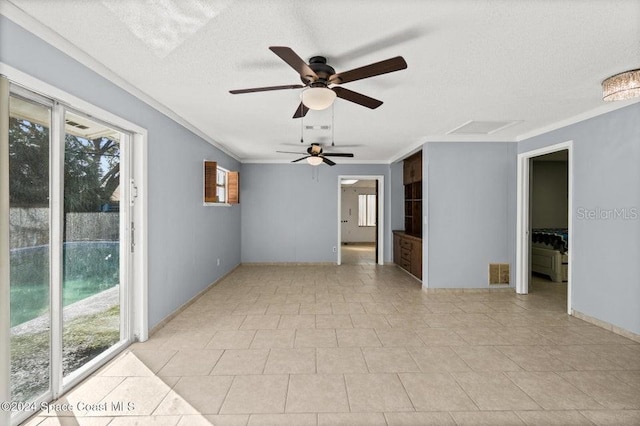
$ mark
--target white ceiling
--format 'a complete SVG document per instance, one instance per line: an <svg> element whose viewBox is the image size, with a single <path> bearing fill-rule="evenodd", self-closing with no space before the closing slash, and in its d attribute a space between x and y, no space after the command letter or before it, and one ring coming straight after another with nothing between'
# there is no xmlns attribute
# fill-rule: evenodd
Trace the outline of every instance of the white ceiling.
<svg viewBox="0 0 640 426"><path fill-rule="evenodd" d="M349 83L343 86L385 102L374 111L338 98L334 110L335 152L355 152L355 159L341 158L337 162L388 162L428 141L492 140L509 142L568 121L616 108L601 101L601 81L612 74L640 67L640 0L592 1L509 1L327 0L320 2L293 0L53 0L10 0L15 5L95 59L125 82L169 109L242 161L287 161L291 155L274 153L278 150L305 152L300 143L301 122L291 118L299 102L299 90L290 90L231 95L228 90L300 83L297 73L267 48L271 46L289 46L304 59L317 55L325 56L338 73L401 54L409 65L406 70ZM446 134L470 121L518 122L487 136ZM332 125L331 109L308 112L304 125ZM304 130L305 142L330 143L331 130Z"/></svg>

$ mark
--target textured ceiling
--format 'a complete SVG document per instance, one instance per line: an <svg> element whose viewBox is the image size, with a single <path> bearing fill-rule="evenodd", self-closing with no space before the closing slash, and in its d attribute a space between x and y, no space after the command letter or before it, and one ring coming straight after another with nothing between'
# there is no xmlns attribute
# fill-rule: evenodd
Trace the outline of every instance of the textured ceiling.
<svg viewBox="0 0 640 426"><path fill-rule="evenodd" d="M427 141L489 140L506 142L602 108L600 82L609 75L640 67L640 1L495 1L387 1L211 0L54 0L10 0L16 6L62 36L136 88L167 107L243 161L283 161L293 159L275 150L300 150L301 122L291 118L299 101L299 90L230 95L230 89L301 83L298 74L268 49L269 45L289 46L304 59L317 55L325 56L336 71L343 71L402 54L409 66L405 70L343 85L385 102L375 111L338 99L333 111L309 111L303 125L334 125L332 131L303 129L305 142L330 143L333 134L337 151L355 152L355 159L339 159L341 163L389 161ZM447 134L470 121L518 122L487 136Z"/></svg>

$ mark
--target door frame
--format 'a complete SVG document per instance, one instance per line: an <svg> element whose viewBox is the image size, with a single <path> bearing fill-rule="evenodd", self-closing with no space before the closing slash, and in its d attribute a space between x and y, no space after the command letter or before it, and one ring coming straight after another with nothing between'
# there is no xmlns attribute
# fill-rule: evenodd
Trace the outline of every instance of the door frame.
<svg viewBox="0 0 640 426"><path fill-rule="evenodd" d="M342 262L341 243L341 219L342 192L341 181L344 179L371 180L377 181L378 190L377 199L378 214L376 220L377 249L376 258L376 264L380 265L384 265L384 175L339 175L337 183L337 192L338 196L337 205L337 258L336 263L341 266Z"/></svg>
<svg viewBox="0 0 640 426"><path fill-rule="evenodd" d="M0 82L0 104L8 117L8 100L15 87L17 92L24 90L38 96L51 100L54 104L51 120L55 121L65 109L81 113L129 134L129 161L131 165L131 173L123 192L132 194L122 200L122 207L129 209L136 205L129 217L135 224L135 228L126 231L135 241L135 249L131 255L129 275L130 279L130 321L122 326L129 327L128 342L148 340L148 199L147 195L148 181L148 166L147 159L148 135L146 129L12 67L0 61L0 75L4 77ZM4 309L9 303L9 239L8 232L0 232L0 271L4 279L0 280L0 293L2 306L0 318L0 360L0 400L10 401L10 353L9 349L10 327L9 309ZM81 375L70 375L63 385L61 377L51 377L51 388L41 400L55 398L66 391L101 366L94 363L89 369L83 370ZM8 221L9 198L8 187L8 173L1 172L0 177L0 215ZM127 345L109 349L96 358L106 361L122 351ZM60 175L62 171L63 160L60 155L51 159L52 174ZM5 162L5 145L8 150L8 142L0 136L0 161ZM0 411L0 423L9 424L10 412ZM14 422L22 421L31 414L26 411L10 420ZM52 200L60 198L62 189L51 187L53 194ZM60 220L57 216L62 213L52 211L51 226ZM59 362L55 354L59 351L52 347L52 362ZM64 129L57 129L53 121L51 131L63 134ZM57 274L61 271L54 270L51 274ZM57 344L52 337L52 345Z"/></svg>
<svg viewBox="0 0 640 426"><path fill-rule="evenodd" d="M529 280L531 274L530 253L530 187L531 183L530 168L530 160L535 157L564 150L568 150L568 238L569 250L567 254L568 258L567 301L567 314L572 315L572 275L574 246L573 239L573 140L568 141L521 153L517 156L517 209L516 252L516 293L521 294L528 294Z"/></svg>

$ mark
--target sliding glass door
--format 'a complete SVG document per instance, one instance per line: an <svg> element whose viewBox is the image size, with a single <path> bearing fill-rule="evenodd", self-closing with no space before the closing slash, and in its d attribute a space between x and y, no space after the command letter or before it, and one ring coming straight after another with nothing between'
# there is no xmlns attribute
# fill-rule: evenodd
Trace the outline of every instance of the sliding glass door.
<svg viewBox="0 0 640 426"><path fill-rule="evenodd" d="M11 402L36 404L56 397L123 347L129 341L129 266L130 252L129 229L131 208L128 198L130 134L20 88L14 87L9 99L9 214L10 384ZM28 413L23 410L14 414L14 421L27 417Z"/></svg>

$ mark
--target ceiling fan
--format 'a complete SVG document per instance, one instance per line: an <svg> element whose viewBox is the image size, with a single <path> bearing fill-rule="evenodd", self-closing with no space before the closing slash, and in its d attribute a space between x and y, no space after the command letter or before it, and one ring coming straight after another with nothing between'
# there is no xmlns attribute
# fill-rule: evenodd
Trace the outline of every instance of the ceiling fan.
<svg viewBox="0 0 640 426"><path fill-rule="evenodd" d="M373 109L379 107L384 102L339 86L346 83L400 70L407 68L406 60L399 56L340 73L336 73L333 67L329 66L325 57L321 56L311 57L308 64L297 55L291 48L283 46L272 46L268 48L282 59L298 73L303 84L285 85L234 90L230 90L230 94L239 94L266 91L293 89L304 89L301 95L302 101L292 118L299 118L305 116L309 109L320 110L329 107L337 97Z"/></svg>
<svg viewBox="0 0 640 426"><path fill-rule="evenodd" d="M316 166L324 163L330 166L334 166L336 163L325 157L354 157L354 153L325 153L322 148L320 144L316 143L312 143L310 147L306 150L308 155L305 156L292 161L292 163L298 162L306 159L309 164ZM304 155L304 153L287 151L276 151L279 153L295 154Z"/></svg>

